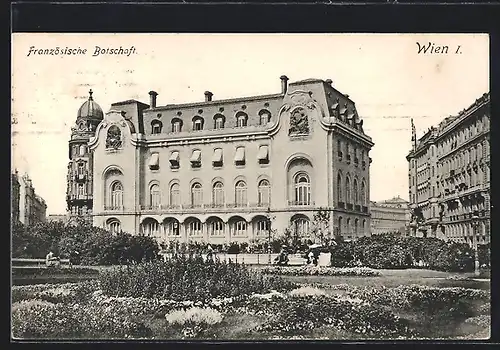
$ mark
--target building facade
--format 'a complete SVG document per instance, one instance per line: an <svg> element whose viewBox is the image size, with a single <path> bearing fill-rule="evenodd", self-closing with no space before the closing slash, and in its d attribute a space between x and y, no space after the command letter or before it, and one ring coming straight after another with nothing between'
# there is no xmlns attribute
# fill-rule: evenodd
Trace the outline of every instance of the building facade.
<svg viewBox="0 0 500 350"><path fill-rule="evenodd" d="M290 227L303 237L309 233L314 212L321 208L331 211L330 226L334 232L350 238L368 235L370 226L369 199L369 179L371 138L363 132L363 123L352 100L332 87L332 80L309 79L288 84L288 77L281 76L281 93L276 94L214 101L212 93L207 91L203 102L158 106L156 92L151 91L149 105L133 100L114 103L88 144L93 153L93 224L109 229L153 236L159 240L204 241L219 243L267 238L275 228L280 232Z"/></svg>
<svg viewBox="0 0 500 350"><path fill-rule="evenodd" d="M371 220L371 234L378 234L399 232L401 234L405 235L407 231L410 220L409 202L403 199L398 196L391 199L377 202L370 202Z"/></svg>
<svg viewBox="0 0 500 350"><path fill-rule="evenodd" d="M459 242L473 243L473 237L477 235L479 244L489 243L490 236L490 94L486 93L457 115L446 118L436 127L431 128L415 145L407 157L409 162L410 206L414 214L412 218L412 234L436 237Z"/></svg>
<svg viewBox="0 0 500 350"><path fill-rule="evenodd" d="M31 180L27 174L20 176L16 170L15 173L11 175L11 222L20 222L27 226L46 221L46 214L47 206L44 200L38 195L36 193Z"/></svg>
<svg viewBox="0 0 500 350"><path fill-rule="evenodd" d="M89 151L88 144L89 140L95 133L97 126L103 119L103 112L101 108L93 99L92 94L92 90L90 90L88 100L82 104L78 111L75 125L71 130L71 136L69 142L69 158L67 174L67 196L66 196L68 220L70 221L75 217L82 217L90 223L92 219L93 197L93 186L92 155Z"/></svg>

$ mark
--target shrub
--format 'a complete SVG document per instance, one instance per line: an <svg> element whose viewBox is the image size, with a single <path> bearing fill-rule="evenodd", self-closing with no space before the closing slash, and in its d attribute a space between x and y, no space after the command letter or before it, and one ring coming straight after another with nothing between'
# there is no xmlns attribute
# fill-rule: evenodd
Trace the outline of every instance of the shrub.
<svg viewBox="0 0 500 350"><path fill-rule="evenodd" d="M101 273L99 277L102 289L106 295L113 296L158 298L178 300L206 300L216 297L230 297L277 289L283 290L293 288L293 283L287 282L277 277L266 277L257 271L240 264L221 262L217 260L205 262L200 256L189 256L179 255L165 261L157 261L121 267Z"/></svg>
<svg viewBox="0 0 500 350"><path fill-rule="evenodd" d="M11 288L12 303L20 301L32 299L38 299L55 303L79 301L80 302L87 300L91 297L91 293L98 289L97 281L84 281L86 282L58 284L41 284L37 285L15 286Z"/></svg>
<svg viewBox="0 0 500 350"><path fill-rule="evenodd" d="M448 243L436 238L404 237L394 234L385 234L368 237L363 237L353 242L344 242L340 241L337 246L331 248L331 260L332 266L343 267L355 266L358 261L364 266L380 269L383 268L407 268L414 267L418 261L423 261L430 269L453 272L457 271L472 271L474 263L473 260L473 251L467 244L461 243Z"/></svg>

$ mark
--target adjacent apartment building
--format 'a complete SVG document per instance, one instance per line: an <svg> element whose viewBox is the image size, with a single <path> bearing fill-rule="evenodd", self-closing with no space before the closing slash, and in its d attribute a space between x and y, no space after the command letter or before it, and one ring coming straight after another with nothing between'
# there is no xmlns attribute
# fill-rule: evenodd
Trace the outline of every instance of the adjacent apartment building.
<svg viewBox="0 0 500 350"><path fill-rule="evenodd" d="M397 232L405 236L409 227L410 217L409 202L398 196L391 199L370 203L371 219L371 233L373 234L396 233Z"/></svg>
<svg viewBox="0 0 500 350"><path fill-rule="evenodd" d="M480 244L489 243L490 237L490 94L486 93L457 115L446 118L436 127L432 127L418 141L413 133L414 146L407 157L409 163L410 207L412 211L412 235L418 235L436 237L459 242L473 243L473 238L475 234Z"/></svg>
<svg viewBox="0 0 500 350"><path fill-rule="evenodd" d="M46 214L47 206L44 200L38 195L36 193L31 180L27 174L20 176L16 170L11 176L11 223L20 222L27 226L46 221Z"/></svg>
<svg viewBox="0 0 500 350"><path fill-rule="evenodd" d="M132 99L114 103L101 121L101 111L96 105L83 107L79 113L80 127L90 137L87 144L82 137L72 142L68 192L82 202L87 211L91 208L94 225L120 231L153 236L159 240L204 241L219 243L265 238L277 228L278 233L290 227L303 237L308 235L315 210L324 209L331 211L330 229L350 239L370 234L369 187L372 140L363 130L363 122L352 99L334 88L331 80L310 79L289 83L287 76L281 76L281 91L276 94L216 100L208 90L200 102L157 105L157 92L149 91L149 105Z"/></svg>

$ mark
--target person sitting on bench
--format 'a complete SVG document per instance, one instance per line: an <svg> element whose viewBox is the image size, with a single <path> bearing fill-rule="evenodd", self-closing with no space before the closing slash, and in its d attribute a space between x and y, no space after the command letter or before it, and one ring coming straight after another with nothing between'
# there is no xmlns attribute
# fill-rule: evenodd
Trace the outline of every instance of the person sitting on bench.
<svg viewBox="0 0 500 350"><path fill-rule="evenodd" d="M50 250L46 257L46 266L49 267L56 267L60 265L60 258L54 255L55 254L51 251Z"/></svg>
<svg viewBox="0 0 500 350"><path fill-rule="evenodd" d="M277 265L287 265L289 261L288 254L286 251L286 246L282 246L282 248L280 253L274 260Z"/></svg>

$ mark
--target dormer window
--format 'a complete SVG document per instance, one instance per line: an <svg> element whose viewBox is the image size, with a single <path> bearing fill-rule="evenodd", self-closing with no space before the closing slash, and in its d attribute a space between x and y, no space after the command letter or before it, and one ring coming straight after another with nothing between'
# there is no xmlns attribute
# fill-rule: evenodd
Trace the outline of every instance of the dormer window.
<svg viewBox="0 0 500 350"><path fill-rule="evenodd" d="M162 122L158 120L153 120L151 124L152 126L152 134L160 134L162 130Z"/></svg>
<svg viewBox="0 0 500 350"><path fill-rule="evenodd" d="M248 116L246 113L242 112L241 112L236 115L236 126L239 127L245 127L247 126Z"/></svg>
<svg viewBox="0 0 500 350"><path fill-rule="evenodd" d="M269 111L265 110L261 110L259 113L260 126L261 125L266 125L270 122L271 116Z"/></svg>
<svg viewBox="0 0 500 350"><path fill-rule="evenodd" d="M177 118L174 118L172 121L172 132L174 133L178 133L182 131L182 120Z"/></svg>
<svg viewBox="0 0 500 350"><path fill-rule="evenodd" d="M223 129L225 124L225 119L223 115L219 114L217 114L214 118L214 129Z"/></svg>
<svg viewBox="0 0 500 350"><path fill-rule="evenodd" d="M203 130L203 118L197 116L193 118L193 131L198 131Z"/></svg>

